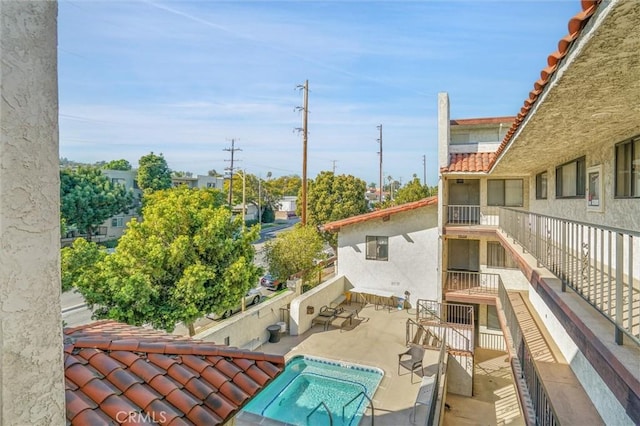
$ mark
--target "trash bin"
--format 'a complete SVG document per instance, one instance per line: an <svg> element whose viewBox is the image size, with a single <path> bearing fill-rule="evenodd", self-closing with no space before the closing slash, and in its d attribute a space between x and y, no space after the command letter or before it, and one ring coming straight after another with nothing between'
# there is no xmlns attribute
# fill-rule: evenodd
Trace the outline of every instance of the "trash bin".
<svg viewBox="0 0 640 426"><path fill-rule="evenodd" d="M276 343L280 341L280 332L281 328L279 325L275 324L267 327L267 331L270 333L269 340L270 343Z"/></svg>
<svg viewBox="0 0 640 426"><path fill-rule="evenodd" d="M287 323L283 321L281 322L277 322L276 325L280 326L280 332L282 333L286 333L287 329Z"/></svg>

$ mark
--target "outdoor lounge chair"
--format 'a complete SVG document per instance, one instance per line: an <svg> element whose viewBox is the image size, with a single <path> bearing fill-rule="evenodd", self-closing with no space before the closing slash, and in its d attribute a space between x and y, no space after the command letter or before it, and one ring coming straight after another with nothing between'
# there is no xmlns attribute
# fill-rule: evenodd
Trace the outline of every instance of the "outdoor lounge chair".
<svg viewBox="0 0 640 426"><path fill-rule="evenodd" d="M317 317L312 320L312 325L320 324L323 325L324 330L327 330L332 321L337 317L337 315L343 312L343 308L332 308L325 305L321 307L320 311Z"/></svg>
<svg viewBox="0 0 640 426"><path fill-rule="evenodd" d="M411 345L406 351L398 355L399 359L398 362L398 375L400 375L400 367L407 369L411 372L411 383L413 383L413 374L416 370L420 369L424 377L424 372L423 361L425 350L422 346L415 345Z"/></svg>

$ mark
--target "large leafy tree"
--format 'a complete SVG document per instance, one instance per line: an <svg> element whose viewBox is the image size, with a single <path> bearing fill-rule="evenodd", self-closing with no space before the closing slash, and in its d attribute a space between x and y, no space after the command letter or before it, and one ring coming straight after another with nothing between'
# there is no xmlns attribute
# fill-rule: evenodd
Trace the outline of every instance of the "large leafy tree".
<svg viewBox="0 0 640 426"><path fill-rule="evenodd" d="M75 169L64 169L60 170L61 188L61 215L67 227L73 227L85 233L90 241L95 228L114 215L128 212L133 206L134 199L132 192L127 190L122 184L114 183L97 168L93 167L79 167Z"/></svg>
<svg viewBox="0 0 640 426"><path fill-rule="evenodd" d="M315 179L308 182L307 201L307 224L316 226L368 212L367 202L365 197L366 187L366 182L351 175L335 175L331 172L323 171ZM323 234L324 239L335 248L336 244L336 237L334 233ZM301 212L301 206L299 201L297 207L299 215ZM301 200L300 193L297 200Z"/></svg>
<svg viewBox="0 0 640 426"><path fill-rule="evenodd" d="M322 257L323 241L320 235L313 226L304 226L297 224L290 231L279 233L277 237L265 243L265 255L271 274L281 281L287 280L290 276L301 272L303 281L308 281L318 270L315 260Z"/></svg>
<svg viewBox="0 0 640 426"><path fill-rule="evenodd" d="M159 191L148 195L143 211L144 221L132 220L120 240L116 251L99 263L99 272L90 280L81 281L78 288L89 304L98 306L94 314L98 318L109 318L135 325L148 323L170 332L178 322L185 323L193 335L193 322L207 313L222 311L233 308L257 281L261 271L253 262L255 251L252 242L258 238L258 227L245 230L240 217L233 217L224 204L224 197L219 191L207 189L193 189L182 187Z"/></svg>
<svg viewBox="0 0 640 426"><path fill-rule="evenodd" d="M132 169L131 165L127 160L123 159L118 159L120 160L113 160L107 163L103 166L100 168L107 170L116 170L127 171Z"/></svg>
<svg viewBox="0 0 640 426"><path fill-rule="evenodd" d="M70 290L73 287L80 287L92 279L97 273L99 264L107 254L106 250L95 243L89 242L83 238L79 238L73 241L73 246L62 248L61 253L61 275L62 291Z"/></svg>
<svg viewBox="0 0 640 426"><path fill-rule="evenodd" d="M152 151L150 154L143 156L139 159L138 178L138 186L146 193L171 188L172 184L171 177L171 171L169 168L167 163L162 154L156 156Z"/></svg>

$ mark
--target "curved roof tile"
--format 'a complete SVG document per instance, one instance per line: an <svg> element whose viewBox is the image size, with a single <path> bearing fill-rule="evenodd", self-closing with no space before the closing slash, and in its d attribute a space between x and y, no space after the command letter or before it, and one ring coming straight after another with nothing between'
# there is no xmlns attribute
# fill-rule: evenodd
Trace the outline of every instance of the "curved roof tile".
<svg viewBox="0 0 640 426"><path fill-rule="evenodd" d="M136 422L134 418L115 418L120 413L141 413L157 420L161 412L167 424L222 424L284 369L284 357L231 348L151 330L110 321L101 321L89 325L65 330L65 381L67 416L68 424L115 424L128 421ZM213 353L223 353L225 357L208 356Z"/></svg>
<svg viewBox="0 0 640 426"><path fill-rule="evenodd" d="M529 93L529 98L524 101L525 108L522 108L520 112L498 148L489 166L489 170L493 166L499 157L511 141L513 136L528 114L531 108L538 98L539 95L557 69L558 65L561 60L567 53L572 43L578 36L590 18L595 12L602 0L581 0L581 6L582 10L569 20L568 25L568 34L558 41L558 50L552 53L547 59L547 66L541 72L541 78L534 83L534 91Z"/></svg>

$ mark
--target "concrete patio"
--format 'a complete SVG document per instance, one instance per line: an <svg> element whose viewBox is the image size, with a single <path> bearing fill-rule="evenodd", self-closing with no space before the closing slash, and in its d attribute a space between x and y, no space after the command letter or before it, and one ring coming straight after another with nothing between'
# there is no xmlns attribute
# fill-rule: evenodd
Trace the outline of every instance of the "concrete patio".
<svg viewBox="0 0 640 426"><path fill-rule="evenodd" d="M343 328L330 328L326 332L321 325L316 325L304 334L298 336L282 335L279 342L264 344L256 350L267 353L284 355L287 360L296 355L308 355L378 367L384 370L385 374L373 398L376 425L411 425L410 417L420 385L420 378L412 378L406 369L398 374L398 354L406 350L405 342L406 320L415 316L413 310L375 309L374 305L367 305L359 311L359 318L355 318L350 326L347 322ZM481 363L476 365L476 380L473 399L451 395L447 395L447 403L453 408L445 413L444 423L449 425L466 424L498 425L505 424L524 424L518 407L512 378L504 352L480 351L476 358ZM436 371L439 352L435 350L427 350L424 358L425 374L432 374ZM260 424L275 424L267 419L263 423L248 420L241 415L236 420L237 425ZM426 407L418 406L416 424L425 424ZM371 409L367 409L360 425L371 424ZM345 308L361 308L355 303Z"/></svg>

